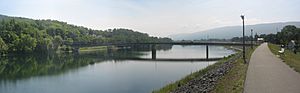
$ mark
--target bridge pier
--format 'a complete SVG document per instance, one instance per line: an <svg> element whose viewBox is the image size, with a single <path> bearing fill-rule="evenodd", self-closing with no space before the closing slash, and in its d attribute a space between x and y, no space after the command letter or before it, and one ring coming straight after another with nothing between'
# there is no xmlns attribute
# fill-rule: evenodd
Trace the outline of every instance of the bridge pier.
<svg viewBox="0 0 300 93"><path fill-rule="evenodd" d="M156 45L154 44L151 45L152 58L152 59L156 59Z"/></svg>
<svg viewBox="0 0 300 93"><path fill-rule="evenodd" d="M206 59L209 59L209 49L207 44L206 47Z"/></svg>

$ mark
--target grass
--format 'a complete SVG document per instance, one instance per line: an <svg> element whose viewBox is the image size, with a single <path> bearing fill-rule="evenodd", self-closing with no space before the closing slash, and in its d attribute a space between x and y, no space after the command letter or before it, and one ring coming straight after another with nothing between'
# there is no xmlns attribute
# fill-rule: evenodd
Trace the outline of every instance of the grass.
<svg viewBox="0 0 300 93"><path fill-rule="evenodd" d="M210 92L213 93L242 93L244 88L244 83L246 78L246 74L248 66L248 64L244 64L242 57L240 57L240 58L235 61L237 62L234 62L234 65L232 69L223 77L219 80L215 88ZM252 54L255 49L255 46L254 49L249 48L246 52L246 58L249 59L250 59Z"/></svg>
<svg viewBox="0 0 300 93"><path fill-rule="evenodd" d="M229 59L234 56L236 56L236 54L235 54L228 56L212 65L209 66L204 69L200 70L189 75L183 78L182 79L170 84L169 84L162 88L158 90L153 91L153 93L168 93L176 89L180 85L186 84L187 82L195 78L203 75L207 72L213 69L214 69L225 62Z"/></svg>
<svg viewBox="0 0 300 93"><path fill-rule="evenodd" d="M79 51L93 51L102 50L106 50L108 48L105 46L97 46L95 47L84 47L79 49Z"/></svg>
<svg viewBox="0 0 300 93"><path fill-rule="evenodd" d="M281 59L285 61L284 62L296 71L300 73L300 55L299 51L297 54L294 54L293 52L289 50L285 50L285 51L284 55L280 56ZM280 55L279 54L278 52L280 49L279 45L275 45L275 44L268 43L268 46L272 53L276 55Z"/></svg>

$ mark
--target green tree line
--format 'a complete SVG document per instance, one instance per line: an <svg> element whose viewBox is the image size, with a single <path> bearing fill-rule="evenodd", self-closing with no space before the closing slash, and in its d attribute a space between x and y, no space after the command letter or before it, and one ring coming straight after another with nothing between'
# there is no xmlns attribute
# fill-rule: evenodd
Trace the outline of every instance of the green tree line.
<svg viewBox="0 0 300 93"><path fill-rule="evenodd" d="M45 51L49 51L56 50L64 44L71 44L75 42L90 43L128 43L151 42L169 42L173 41L169 38L162 38L149 36L148 34L135 31L128 29L123 29L123 28L103 30L96 30L88 28L82 26L78 26L54 20L36 20L25 18L15 17L11 17L0 15L0 54L14 52L26 52Z"/></svg>
<svg viewBox="0 0 300 93"><path fill-rule="evenodd" d="M276 44L286 45L292 40L294 40L299 46L300 42L300 28L295 27L297 26L292 25L288 25L284 27L282 27L284 28L280 30L282 31L275 33L277 34L270 33L272 34L261 34L259 35L255 34L253 38L255 41L256 40L258 39L256 38L264 38L265 41L270 42ZM244 39L241 37L235 37L230 40L232 41L240 42ZM245 41L250 41L252 38L251 36L245 36Z"/></svg>
<svg viewBox="0 0 300 93"><path fill-rule="evenodd" d="M259 36L263 38L267 41L275 44L281 44L286 45L292 40L296 41L297 44L300 44L300 28L295 27L297 26L292 25L288 25L284 27L281 31L282 32L278 32L275 34L263 34Z"/></svg>

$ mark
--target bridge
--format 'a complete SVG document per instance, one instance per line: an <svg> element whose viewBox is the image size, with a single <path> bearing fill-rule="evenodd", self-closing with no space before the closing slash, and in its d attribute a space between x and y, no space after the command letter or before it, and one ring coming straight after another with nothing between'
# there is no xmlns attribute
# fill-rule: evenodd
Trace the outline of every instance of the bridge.
<svg viewBox="0 0 300 93"><path fill-rule="evenodd" d="M143 58L132 58L132 60L137 60L154 61L214 61L222 59L222 57L218 58L209 58L209 45L218 46L243 46L243 45L247 46L251 46L254 44L246 43L246 44L235 42L158 42L134 43L92 43L78 42L74 42L71 44L64 44L73 47L73 52L79 52L79 48L81 47L85 47L102 46L119 46L124 47L134 45L150 45L151 47L152 57L151 59ZM170 58L162 59L157 59L156 56L156 45L206 45L206 58L200 58L196 59L192 58L182 59L168 59Z"/></svg>
<svg viewBox="0 0 300 93"><path fill-rule="evenodd" d="M172 45L218 45L225 46L223 45L238 46L242 46L243 44L244 43L236 42L155 42L139 43L97 43L81 42L74 42L71 44L64 43L64 45L68 45L72 47L85 47L102 46L122 46L139 45L159 45L163 44ZM245 46L250 46L253 44L247 43L246 42Z"/></svg>

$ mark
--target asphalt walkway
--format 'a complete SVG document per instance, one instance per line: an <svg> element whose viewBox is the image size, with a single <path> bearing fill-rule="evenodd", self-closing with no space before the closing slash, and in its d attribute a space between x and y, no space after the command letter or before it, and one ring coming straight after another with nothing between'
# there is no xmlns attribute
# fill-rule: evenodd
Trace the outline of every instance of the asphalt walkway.
<svg viewBox="0 0 300 93"><path fill-rule="evenodd" d="M273 54L271 52L268 47L267 43L265 43L261 45L253 52L248 68L247 73L244 90L244 93L300 93L300 74L292 69L287 65L280 59Z"/></svg>

